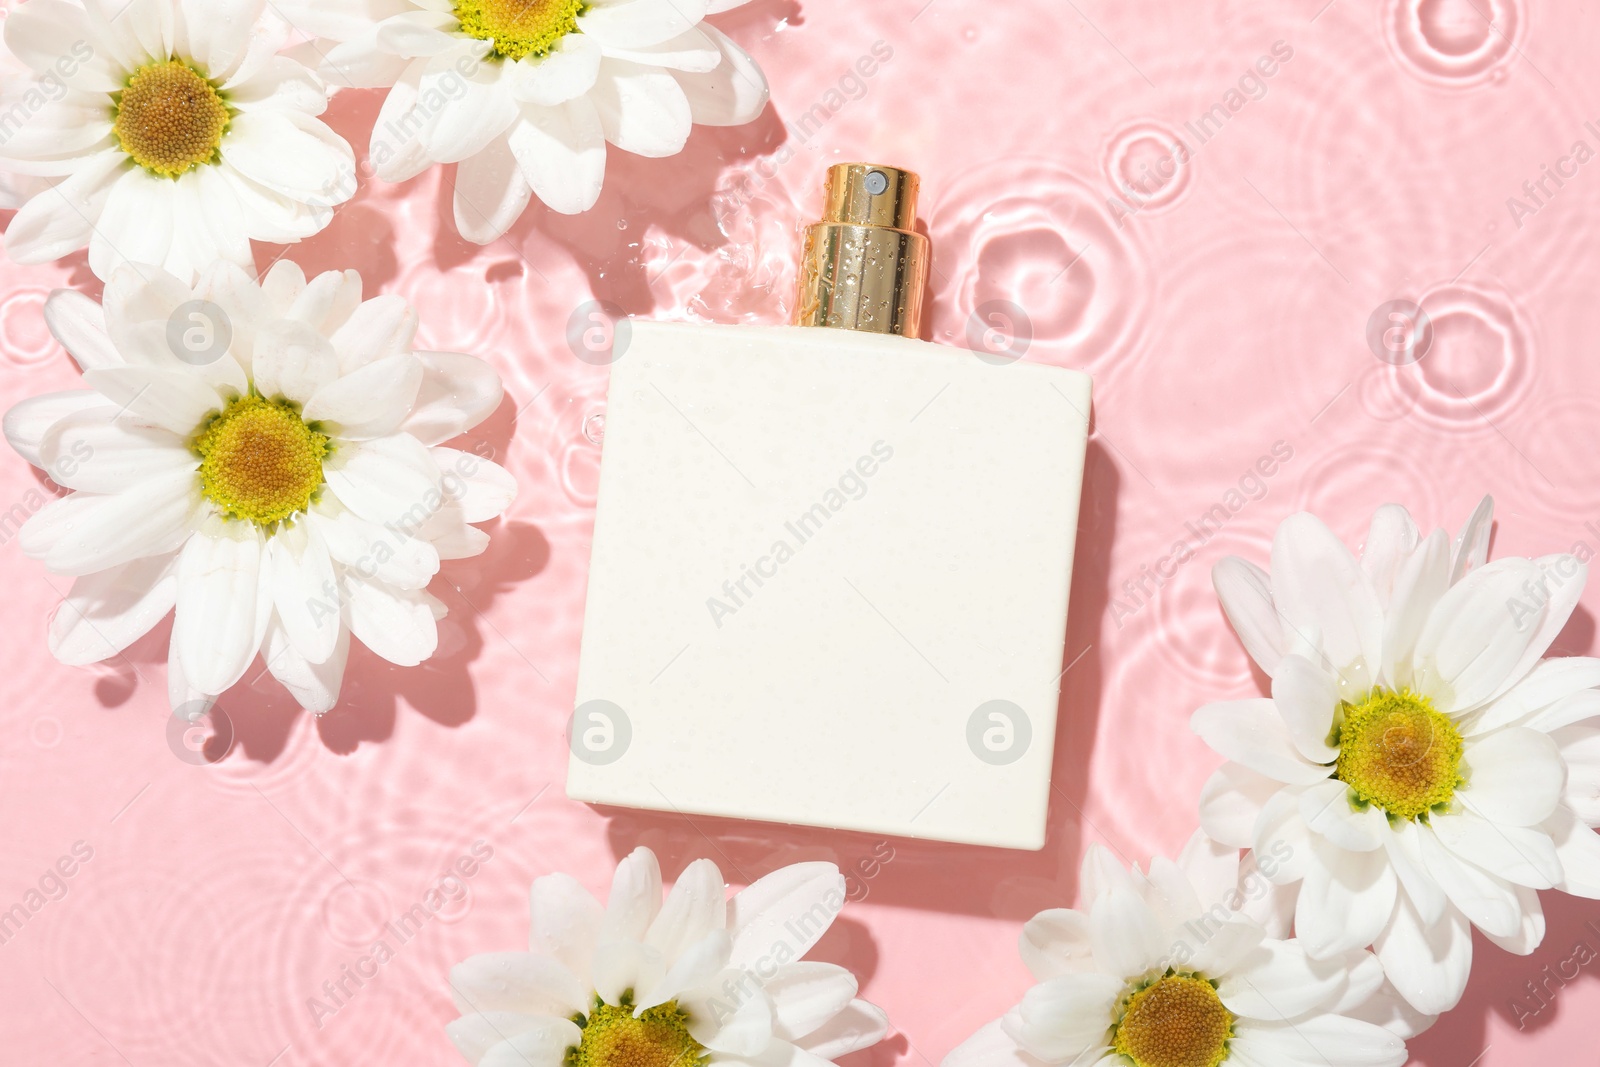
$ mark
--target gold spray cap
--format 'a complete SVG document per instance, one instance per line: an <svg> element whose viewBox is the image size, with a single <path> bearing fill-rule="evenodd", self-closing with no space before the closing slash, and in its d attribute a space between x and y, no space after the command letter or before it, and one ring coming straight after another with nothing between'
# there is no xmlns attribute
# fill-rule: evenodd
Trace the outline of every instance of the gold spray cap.
<svg viewBox="0 0 1600 1067"><path fill-rule="evenodd" d="M915 173L888 166L852 163L833 166L828 173L823 220L806 229L799 279L799 294L795 322L803 326L818 326L915 337L919 332L931 247L927 238L914 230L920 179Z"/></svg>

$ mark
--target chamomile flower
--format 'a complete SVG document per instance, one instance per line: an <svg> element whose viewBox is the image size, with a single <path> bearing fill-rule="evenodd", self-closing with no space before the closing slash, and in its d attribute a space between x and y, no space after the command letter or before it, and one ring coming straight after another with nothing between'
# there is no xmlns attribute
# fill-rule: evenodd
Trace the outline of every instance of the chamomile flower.
<svg viewBox="0 0 1600 1067"><path fill-rule="evenodd" d="M308 282L297 265L280 260L258 284L235 265L216 264L194 289L153 267L126 265L111 276L102 306L76 291L58 290L45 304L46 323L82 369L85 388L31 398L6 413L3 431L18 453L72 493L39 509L19 530L21 549L54 572L77 577L49 627L50 650L65 664L84 665L114 656L175 611L169 650L169 694L174 710L193 719L242 677L257 655L306 709L324 713L336 704L352 635L391 663L414 665L434 653L443 605L425 591L441 560L476 555L489 536L472 525L499 516L516 494L512 477L489 459L441 444L485 419L502 397L500 378L484 362L468 355L413 351L416 315L398 296L362 300L360 277L354 271L325 273Z"/></svg>
<svg viewBox="0 0 1600 1067"><path fill-rule="evenodd" d="M1268 938L1262 927L1239 908L1239 852L1196 833L1176 862L1157 857L1146 872L1125 869L1098 844L1085 856L1080 882L1083 910L1048 910L1028 921L1021 937L1022 956L1037 982L1004 1017L984 1027L945 1058L943 1067L1039 1067L1049 1064L1100 1067L1398 1067L1407 1059L1404 1043L1394 1031L1353 1016L1381 994L1382 970L1368 953L1356 949L1322 961L1311 958L1297 942Z"/></svg>
<svg viewBox="0 0 1600 1067"><path fill-rule="evenodd" d="M1509 951L1527 955L1543 938L1544 920L1537 890L1553 889L1600 898L1600 802L1600 732L1590 720L1600 713L1600 659L1541 659L1568 620L1585 585L1587 564L1572 554L1486 561L1493 504L1486 498L1453 545L1442 529L1423 537L1407 511L1392 505L1378 510L1359 561L1316 517L1296 514L1280 526L1272 547L1271 574L1241 559L1223 560L1213 574L1225 611L1252 656L1272 680L1272 697L1208 705L1193 715L1195 732L1228 760L1207 783L1201 800L1201 825L1216 839L1241 847L1278 839L1292 844L1295 860L1276 869L1275 881L1297 888L1293 929L1308 952L1319 960L1371 944L1394 987L1421 1013L1435 1014L1456 1005L1466 984L1472 954L1471 925Z"/></svg>
<svg viewBox="0 0 1600 1067"><path fill-rule="evenodd" d="M29 68L30 78L9 108L0 146L0 170L37 182L6 230L5 247L15 261L31 264L53 260L87 247L91 269L103 280L122 262L156 264L188 284L215 260L252 265L251 240L292 244L321 230L355 189L354 157L349 145L317 118L326 107L326 90L315 72L280 52L290 30L264 0L26 0L5 19L5 49Z"/></svg>
<svg viewBox="0 0 1600 1067"><path fill-rule="evenodd" d="M391 87L372 132L370 159L378 178L402 182L436 163L458 163L453 208L458 231L471 242L488 243L503 235L535 195L557 212L577 214L594 206L603 185L607 143L645 157L667 157L682 151L692 125L740 125L759 116L769 96L765 77L747 53L703 18L742 5L743 0L314 0L282 0L279 6L297 26L331 42L323 68L330 86Z"/></svg>
<svg viewBox="0 0 1600 1067"><path fill-rule="evenodd" d="M477 955L451 969L450 986L462 1017L448 1025L448 1035L475 1067L696 1067L708 1064L819 1066L841 1055L876 1044L888 1030L883 1011L856 997L857 981L846 968L802 958L826 931L845 901L845 880L834 864L819 862L793 864L765 876L728 900L718 867L705 858L689 864L663 901L660 869L652 851L642 846L619 863L604 907L572 877L556 873L536 880L531 892L532 926L529 951Z"/></svg>

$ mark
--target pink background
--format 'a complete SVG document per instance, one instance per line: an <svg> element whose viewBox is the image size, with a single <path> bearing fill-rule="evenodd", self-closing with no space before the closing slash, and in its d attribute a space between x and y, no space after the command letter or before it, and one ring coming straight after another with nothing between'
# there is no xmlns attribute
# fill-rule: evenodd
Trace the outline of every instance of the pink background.
<svg viewBox="0 0 1600 1067"><path fill-rule="evenodd" d="M94 855L0 952L7 1064L448 1064L446 968L472 953L523 946L529 881L565 869L602 893L615 859L642 842L658 849L668 876L708 855L739 885L795 858L831 857L856 875L851 905L818 952L854 968L897 1030L857 1064L931 1063L1021 995L1027 979L1014 946L1021 921L1038 908L1074 902L1079 857L1096 840L1134 859L1181 847L1214 756L1188 732L1187 715L1202 701L1256 693L1259 683L1215 605L1207 570L1225 552L1264 559L1277 520L1309 507L1355 542L1378 503L1406 502L1425 526L1458 526L1485 490L1498 499L1497 555L1600 545L1600 474L1596 458L1600 162L1577 166L1535 206L1521 190L1581 140L1600 151L1600 16L1568 0L1311 0L1148 4L1047 0L758 0L717 20L756 55L773 83L773 106L748 128L696 131L682 157L650 162L614 152L600 206L576 220L532 208L504 241L479 249L454 235L446 176L436 169L398 188L367 182L326 233L286 253L310 271L355 266L372 292L403 293L422 310L422 344L482 354L505 376L508 400L478 434L523 483L486 556L448 565L432 589L451 606L436 660L403 672L356 651L340 709L314 722L268 678L226 697L236 743L214 766L185 764L169 744L163 627L99 670L65 669L46 653L45 622L66 586L4 540L0 683L0 910L14 904L80 840ZM1037 855L893 840L891 861L874 837L590 808L564 799L565 729L574 683L607 373L575 358L564 337L575 308L597 297L639 316L779 323L789 310L796 228L817 211L823 167L864 156L921 170L936 258L931 339L965 346L974 309L996 300L1021 305L1034 336L1025 358L1090 370L1098 392L1070 624L1050 841ZM1600 904L1546 895L1550 934L1532 958L1514 958L1483 942L1464 1004L1413 1046L1418 1064L1491 1067L1591 1057L1600 986L1592 965L1519 1030L1510 1002L1579 941L1600 945ZM75 372L43 328L39 306L53 286L98 290L81 257L49 267L0 266L0 387L5 401L74 384ZM454 901L332 1017L315 1024L307 1004L479 839L494 851ZM1153 598L1123 592L1279 441L1294 455ZM1433 347L1419 364L1389 367L1365 341L1368 315L1389 299L1420 300L1435 318ZM1106 204L1121 182L1161 163L1164 140L1229 101L1238 109L1170 178L1145 185L1119 226ZM329 121L362 147L380 99L366 91L337 96ZM1556 651L1591 652L1598 593L1592 590ZM0 461L0 511L39 484L24 462ZM1293 56L1228 97L1276 41ZM851 68L881 40L893 53L870 78L852 80Z"/></svg>

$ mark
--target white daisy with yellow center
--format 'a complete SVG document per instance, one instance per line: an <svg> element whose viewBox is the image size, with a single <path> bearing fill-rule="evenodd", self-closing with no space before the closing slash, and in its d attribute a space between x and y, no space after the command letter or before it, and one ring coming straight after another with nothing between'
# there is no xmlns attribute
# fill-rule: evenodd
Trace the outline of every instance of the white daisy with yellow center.
<svg viewBox="0 0 1600 1067"><path fill-rule="evenodd" d="M533 883L530 951L478 955L452 968L449 984L462 1016L446 1028L457 1049L476 1067L697 1067L702 1064L819 1066L879 1042L888 1030L882 1010L856 997L857 980L845 967L802 959L827 930L845 902L845 880L835 864L814 861L780 868L728 899L719 869L706 858L689 863L664 900L656 855L641 846L619 863L604 907L572 877L556 873Z"/></svg>
<svg viewBox="0 0 1600 1067"><path fill-rule="evenodd" d="M471 241L488 244L506 232L535 195L556 212L575 214L593 207L603 186L607 143L644 157L667 157L682 151L693 125L730 126L750 122L762 112L769 94L765 78L750 56L704 18L742 5L747 0L372 0L358 5L302 0L280 0L278 7L300 28L328 41L323 72L332 87L391 87L371 135L370 161L378 178L404 182L436 163L460 163L454 179L454 216L459 233Z"/></svg>
<svg viewBox="0 0 1600 1067"><path fill-rule="evenodd" d="M1273 875L1292 895L1298 940L1318 959L1371 944L1394 986L1419 1013L1436 1014L1454 1006L1465 988L1472 955L1471 925L1509 952L1529 954L1543 939L1544 919L1537 890L1551 889L1600 898L1600 773L1600 659L1541 659L1566 624L1586 583L1586 553L1486 561L1493 502L1484 499L1453 546L1443 529L1424 537L1405 509L1391 505L1377 511L1359 561L1316 517L1296 514L1280 526L1272 547L1271 573L1236 557L1218 563L1213 576L1225 610L1251 656L1271 679L1271 697L1208 705L1194 714L1193 727L1227 762L1209 781L1201 798L1201 825L1216 839L1245 848L1280 839L1293 845L1294 857Z"/></svg>
<svg viewBox="0 0 1600 1067"><path fill-rule="evenodd" d="M415 665L434 653L443 605L425 590L442 561L483 552L489 537L473 525L500 516L516 494L510 474L482 455L443 445L489 416L502 398L501 380L475 356L413 350L416 315L398 296L362 300L361 278L354 271L326 273L308 281L295 264L280 260L258 284L235 265L216 264L195 289L154 267L127 264L112 275L101 306L77 291L59 290L45 303L47 325L82 368L85 388L27 399L5 414L4 431L13 448L72 493L40 508L20 529L22 551L76 581L49 628L51 651L66 664L83 665L115 656L173 611L168 690L174 711L194 719L243 676L257 655L305 708L321 714L336 705L352 636L396 665Z"/></svg>
<svg viewBox="0 0 1600 1067"><path fill-rule="evenodd" d="M50 261L88 247L90 267L104 280L123 262L153 263L189 284L218 259L252 267L251 240L291 244L320 231L356 189L351 147L317 118L326 108L326 89L316 73L280 52L291 31L265 0L26 0L5 20L4 47L30 71L20 91L27 106L8 110L12 122L0 144L0 170L36 183L5 232L6 251L19 263Z"/></svg>
<svg viewBox="0 0 1600 1067"><path fill-rule="evenodd" d="M1025 926L1021 941L1022 956L1038 982L1008 1014L983 1028L944 1059L943 1067L1040 1067L1057 1064L1094 1067L1398 1067L1407 1060L1402 1027L1388 1028L1370 1020L1391 1014L1381 968L1370 954L1358 949L1318 962L1294 941L1276 940L1241 910L1240 852L1196 833L1176 862L1157 857L1146 872L1125 869L1101 846L1090 846L1079 881L1084 910L1057 909L1040 913Z"/></svg>

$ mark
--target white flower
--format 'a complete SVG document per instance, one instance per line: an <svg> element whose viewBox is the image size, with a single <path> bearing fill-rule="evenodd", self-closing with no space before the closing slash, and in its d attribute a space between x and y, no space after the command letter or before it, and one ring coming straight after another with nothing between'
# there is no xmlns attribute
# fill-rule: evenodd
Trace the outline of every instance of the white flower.
<svg viewBox="0 0 1600 1067"><path fill-rule="evenodd" d="M467 355L412 351L416 314L396 295L363 301L356 272L327 272L308 282L296 264L280 260L258 284L231 263L214 265L195 290L154 268L125 265L107 283L103 308L78 292L60 289L45 304L48 327L82 367L85 388L36 397L12 407L3 420L6 437L21 455L74 493L41 507L20 529L19 545L55 573L78 576L50 626L50 649L63 663L84 665L116 655L176 608L169 653L169 694L174 710L193 719L242 677L257 654L306 709L321 713L336 705L352 635L391 663L414 665L434 653L443 606L424 590L444 559L476 555L489 539L471 524L499 516L516 494L511 475L487 459L440 445L480 422L500 403L502 384L487 363Z"/></svg>
<svg viewBox="0 0 1600 1067"><path fill-rule="evenodd" d="M1239 850L1216 844L1197 832L1176 862L1157 857L1146 872L1128 871L1100 846L1091 846L1083 864L1080 887L1086 910L1055 909L1039 913L1023 928L1022 957L1038 982L1006 1016L988 1025L947 1056L942 1067L1039 1067L1044 1064L1106 1067L1397 1067L1406 1061L1405 1045L1396 1032L1354 1016L1358 1010L1381 1014L1382 969L1369 953L1358 949L1315 961L1294 941L1268 939L1262 927L1242 911Z"/></svg>
<svg viewBox="0 0 1600 1067"><path fill-rule="evenodd" d="M187 283L218 259L251 267L250 240L292 244L321 230L356 187L351 147L317 118L327 106L324 83L302 63L278 53L288 37L287 23L267 11L267 0L27 0L5 20L5 46L32 71L32 83L21 99L11 99L0 126L0 170L46 180L46 188L33 193L5 230L6 250L19 263L43 263L88 247L90 268L104 280L123 262L155 263Z"/></svg>
<svg viewBox="0 0 1600 1067"><path fill-rule="evenodd" d="M1510 952L1529 954L1543 938L1544 921L1537 890L1550 888L1600 898L1600 839L1587 828L1600 822L1600 731L1581 722L1600 713L1600 659L1540 659L1572 613L1586 581L1587 564L1571 554L1486 561L1493 503L1485 498L1453 547L1442 529L1423 538L1406 510L1390 504L1376 512L1360 562L1317 518L1300 513L1281 524L1272 547L1271 575L1242 559L1224 559L1213 574L1225 610L1246 648L1272 680L1272 697L1209 705L1194 713L1194 730L1227 760L1204 787L1200 822L1214 838L1239 846L1284 840L1296 857L1275 872L1277 882L1297 885L1295 934L1319 959L1371 944L1395 987L1419 1011L1435 1014L1456 1005L1466 984L1471 958L1470 923Z"/></svg>
<svg viewBox="0 0 1600 1067"><path fill-rule="evenodd" d="M705 858L689 864L663 902L660 871L654 853L641 846L618 865L605 907L567 874L548 875L533 883L530 951L477 955L451 969L450 984L462 1017L448 1025L449 1036L463 1055L477 1067L692 1067L705 1063L729 1063L752 1067L821 1067L838 1056L876 1044L888 1030L883 1011L856 997L857 981L846 968L801 959L829 927L845 900L845 879L831 862L799 863L774 871L728 900L718 867Z"/></svg>
<svg viewBox="0 0 1600 1067"><path fill-rule="evenodd" d="M717 126L744 124L759 115L769 97L765 78L754 61L718 29L702 21L706 15L735 8L746 0L337 0L289 0L281 5L295 25L334 42L322 67L331 86L391 87L372 132L370 159L378 178L402 182L436 163L461 163L455 179L454 211L458 232L475 243L489 243L504 234L535 194L555 211L572 214L592 208L602 188L607 142L644 157L667 157L681 152L693 123Z"/></svg>

